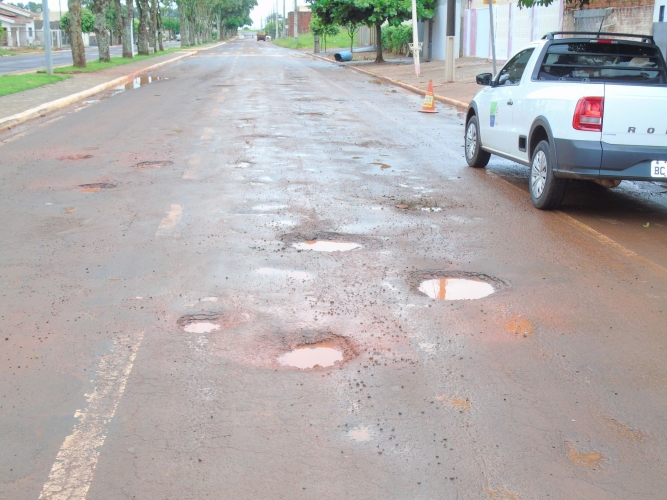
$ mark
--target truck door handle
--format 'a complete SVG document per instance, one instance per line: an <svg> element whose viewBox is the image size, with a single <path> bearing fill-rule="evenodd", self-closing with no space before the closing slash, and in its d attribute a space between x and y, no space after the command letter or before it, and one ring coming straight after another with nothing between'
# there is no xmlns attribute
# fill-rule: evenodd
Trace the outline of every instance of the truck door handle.
<svg viewBox="0 0 667 500"><path fill-rule="evenodd" d="M512 106L513 105L513 101L511 98L507 103L508 106Z"/></svg>

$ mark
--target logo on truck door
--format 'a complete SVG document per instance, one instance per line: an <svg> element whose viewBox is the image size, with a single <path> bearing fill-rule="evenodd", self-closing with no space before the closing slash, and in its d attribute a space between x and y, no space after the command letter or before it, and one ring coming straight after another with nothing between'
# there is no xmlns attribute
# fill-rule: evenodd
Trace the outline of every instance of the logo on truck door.
<svg viewBox="0 0 667 500"><path fill-rule="evenodd" d="M498 109L498 104L497 102L493 102L491 103L490 112L490 127L494 127L497 123Z"/></svg>

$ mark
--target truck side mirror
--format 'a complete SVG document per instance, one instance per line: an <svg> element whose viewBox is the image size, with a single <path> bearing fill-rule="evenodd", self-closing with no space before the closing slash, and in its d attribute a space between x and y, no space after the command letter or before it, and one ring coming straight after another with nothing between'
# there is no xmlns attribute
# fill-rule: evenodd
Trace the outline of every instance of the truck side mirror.
<svg viewBox="0 0 667 500"><path fill-rule="evenodd" d="M483 73L476 76L476 83L480 85L488 86L491 85L492 79L492 73Z"/></svg>

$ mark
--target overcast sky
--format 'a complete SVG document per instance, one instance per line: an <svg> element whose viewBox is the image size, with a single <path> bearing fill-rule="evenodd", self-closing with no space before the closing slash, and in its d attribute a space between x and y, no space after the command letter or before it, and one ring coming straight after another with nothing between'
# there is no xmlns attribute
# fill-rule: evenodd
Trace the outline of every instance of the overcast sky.
<svg viewBox="0 0 667 500"><path fill-rule="evenodd" d="M258 0L258 5L251 12L251 17L253 20L253 28L260 28L261 19L265 17L271 13L275 7L275 0ZM62 12L67 12L67 0L49 0L49 7L52 11L57 12L62 8ZM285 12L287 13L293 10L294 0L285 0ZM280 14L282 15L283 5L283 0L278 0ZM298 5L307 5L303 0L298 0ZM38 0L32 0L40 3ZM27 0L23 0L24 3Z"/></svg>

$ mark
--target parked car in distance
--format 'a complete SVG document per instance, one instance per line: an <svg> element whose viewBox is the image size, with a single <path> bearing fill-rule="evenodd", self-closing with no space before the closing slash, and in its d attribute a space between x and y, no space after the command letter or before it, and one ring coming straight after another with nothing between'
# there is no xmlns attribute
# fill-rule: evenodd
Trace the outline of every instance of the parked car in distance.
<svg viewBox="0 0 667 500"><path fill-rule="evenodd" d="M258 31L256 37L257 41L266 41L266 35L265 31Z"/></svg>
<svg viewBox="0 0 667 500"><path fill-rule="evenodd" d="M667 101L667 70L663 56L651 36L592 32L557 32L547 34L540 40L529 44L510 59L494 78L491 73L477 75L477 83L486 86L475 95L467 111L464 134L466 162L472 167L486 167L492 153L530 167L529 190L534 207L545 210L557 208L562 202L569 179L591 180L606 187L615 187L623 180L667 181Z"/></svg>
<svg viewBox="0 0 667 500"><path fill-rule="evenodd" d="M178 41L182 40L181 39L181 35L180 34L176 34L175 36L175 40Z"/></svg>

